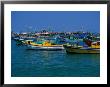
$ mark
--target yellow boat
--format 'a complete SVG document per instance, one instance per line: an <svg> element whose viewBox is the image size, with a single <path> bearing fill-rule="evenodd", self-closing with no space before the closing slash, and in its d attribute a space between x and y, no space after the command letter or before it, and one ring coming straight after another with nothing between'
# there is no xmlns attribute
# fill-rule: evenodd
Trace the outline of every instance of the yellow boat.
<svg viewBox="0 0 110 87"><path fill-rule="evenodd" d="M93 54L98 53L100 53L100 42L98 41L99 42L95 42L91 43L91 47L87 47L72 45L74 46L68 45L63 45L67 53L86 53L90 54L95 53Z"/></svg>
<svg viewBox="0 0 110 87"><path fill-rule="evenodd" d="M28 48L26 49L39 50L63 50L64 49L63 45L53 45L49 42L48 41L44 41L44 43L42 44L37 44L33 42L28 42L28 46L27 44Z"/></svg>

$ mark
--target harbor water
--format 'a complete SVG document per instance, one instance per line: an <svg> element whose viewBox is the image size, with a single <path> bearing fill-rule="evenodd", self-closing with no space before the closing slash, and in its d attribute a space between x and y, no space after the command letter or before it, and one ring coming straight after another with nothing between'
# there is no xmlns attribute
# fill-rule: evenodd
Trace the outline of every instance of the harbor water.
<svg viewBox="0 0 110 87"><path fill-rule="evenodd" d="M11 76L14 77L99 77L100 75L100 54L67 54L65 50L55 51L46 51L30 50L26 50L26 46L17 46L15 41L12 40L11 45Z"/></svg>

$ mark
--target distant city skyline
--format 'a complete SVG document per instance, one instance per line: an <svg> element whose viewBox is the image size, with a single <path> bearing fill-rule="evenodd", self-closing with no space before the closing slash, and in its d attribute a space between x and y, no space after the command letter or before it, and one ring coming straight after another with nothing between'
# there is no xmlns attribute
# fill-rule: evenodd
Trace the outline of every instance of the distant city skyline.
<svg viewBox="0 0 110 87"><path fill-rule="evenodd" d="M12 31L17 32L33 32L37 31L46 30L57 32L71 32L78 31L91 32L95 32L99 33L100 31L100 12L98 11L12 11L11 14L11 25Z"/></svg>

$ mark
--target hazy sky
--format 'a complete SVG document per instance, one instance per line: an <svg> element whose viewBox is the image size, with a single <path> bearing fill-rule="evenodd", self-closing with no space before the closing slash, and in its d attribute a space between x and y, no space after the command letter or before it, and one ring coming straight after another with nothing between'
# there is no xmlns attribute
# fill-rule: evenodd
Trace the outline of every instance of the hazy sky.
<svg viewBox="0 0 110 87"><path fill-rule="evenodd" d="M98 11L12 11L11 14L11 22L12 30L15 32L23 32L36 31L40 31L44 29L48 30L52 30L56 32L63 32L61 31L68 32L75 31L96 32L100 32L100 12Z"/></svg>

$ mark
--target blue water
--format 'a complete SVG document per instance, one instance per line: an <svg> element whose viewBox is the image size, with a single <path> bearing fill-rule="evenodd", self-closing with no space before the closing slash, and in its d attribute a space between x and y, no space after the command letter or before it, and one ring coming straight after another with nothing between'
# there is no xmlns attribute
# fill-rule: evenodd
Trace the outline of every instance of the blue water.
<svg viewBox="0 0 110 87"><path fill-rule="evenodd" d="M30 50L26 50L26 47L24 46L16 46L16 45L15 41L12 41L11 52L11 76L14 77L99 77L100 75L100 54L68 54L64 51L66 50L58 51L44 51Z"/></svg>

